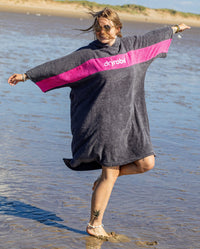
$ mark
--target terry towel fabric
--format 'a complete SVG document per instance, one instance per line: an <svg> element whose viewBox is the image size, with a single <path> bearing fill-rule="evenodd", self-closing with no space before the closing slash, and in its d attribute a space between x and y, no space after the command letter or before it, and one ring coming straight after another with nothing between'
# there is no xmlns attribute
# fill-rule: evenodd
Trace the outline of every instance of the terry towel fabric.
<svg viewBox="0 0 200 249"><path fill-rule="evenodd" d="M67 86L71 88L70 98L71 100L71 129L73 138L72 141L72 159L64 159L65 164L70 168L74 170L85 170L100 169L101 165L106 166L116 166L130 163L155 153L151 142L148 118L145 100L144 82L147 69L154 59L160 57L166 57L171 41L173 34L171 27L164 28L155 30L140 36L130 36L116 39L115 43L111 46L104 44L96 40L91 43L64 57L46 63L36 67L26 72L29 78L44 92L58 88Z"/></svg>

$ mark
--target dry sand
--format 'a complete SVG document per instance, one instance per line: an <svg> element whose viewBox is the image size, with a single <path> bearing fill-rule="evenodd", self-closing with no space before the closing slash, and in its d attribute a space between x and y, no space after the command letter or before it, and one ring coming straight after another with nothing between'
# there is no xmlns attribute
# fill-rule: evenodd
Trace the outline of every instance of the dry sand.
<svg viewBox="0 0 200 249"><path fill-rule="evenodd" d="M50 0L0 0L0 11L13 12L26 13L46 15L64 16L69 17L88 18L88 9L81 6L77 4L54 2ZM152 9L148 9L147 15L141 14L131 14L123 12L117 12L122 20L135 21L146 22L159 23L172 24L181 23L185 23L192 26L196 26L200 27L200 17L190 17L186 18L177 15L173 16L167 13L159 12Z"/></svg>

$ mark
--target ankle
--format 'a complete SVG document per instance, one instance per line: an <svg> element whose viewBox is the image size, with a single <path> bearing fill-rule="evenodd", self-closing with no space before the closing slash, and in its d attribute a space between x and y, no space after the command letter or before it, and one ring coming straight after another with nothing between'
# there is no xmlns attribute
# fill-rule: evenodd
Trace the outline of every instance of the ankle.
<svg viewBox="0 0 200 249"><path fill-rule="evenodd" d="M88 222L88 226L90 224L92 226L101 226L102 224L102 219L98 219L100 218L96 219L92 219Z"/></svg>
<svg viewBox="0 0 200 249"><path fill-rule="evenodd" d="M93 229L97 228L101 228L105 226L103 224L97 225L92 225L89 223L88 222L88 227Z"/></svg>
<svg viewBox="0 0 200 249"><path fill-rule="evenodd" d="M90 235L95 237L99 239L99 238L102 239L110 237L109 233L108 235L107 232L104 230L103 225L103 224L96 226L94 226L89 223L88 224L86 230L86 232Z"/></svg>

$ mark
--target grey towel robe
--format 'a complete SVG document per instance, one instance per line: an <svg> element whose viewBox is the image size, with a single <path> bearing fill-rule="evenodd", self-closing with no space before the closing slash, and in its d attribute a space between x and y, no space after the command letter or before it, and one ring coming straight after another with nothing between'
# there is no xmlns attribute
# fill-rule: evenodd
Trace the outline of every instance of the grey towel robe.
<svg viewBox="0 0 200 249"><path fill-rule="evenodd" d="M141 36L133 36L117 38L115 43L111 46L101 43L97 40L62 58L41 65L26 72L29 78L34 82L45 92L57 88L67 86L71 87L71 129L73 137L72 144L72 149L73 159L63 159L68 167L74 170L89 170L101 168L101 165L106 166L115 166L127 164L154 154L150 136L149 125L145 101L144 82L146 72L151 62L156 58L161 57L165 57L171 42L173 34L171 27L164 27L147 33Z"/></svg>

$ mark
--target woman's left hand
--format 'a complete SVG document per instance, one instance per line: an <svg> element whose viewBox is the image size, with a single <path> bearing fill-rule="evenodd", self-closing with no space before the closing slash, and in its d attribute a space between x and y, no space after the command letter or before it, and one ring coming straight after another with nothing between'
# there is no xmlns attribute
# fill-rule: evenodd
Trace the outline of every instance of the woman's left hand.
<svg viewBox="0 0 200 249"><path fill-rule="evenodd" d="M191 27L183 23L181 24L179 24L179 28L180 28L179 32L181 32L187 29L191 29Z"/></svg>
<svg viewBox="0 0 200 249"><path fill-rule="evenodd" d="M174 33L182 32L187 29L191 29L191 27L183 23L181 24L172 26L173 32Z"/></svg>

